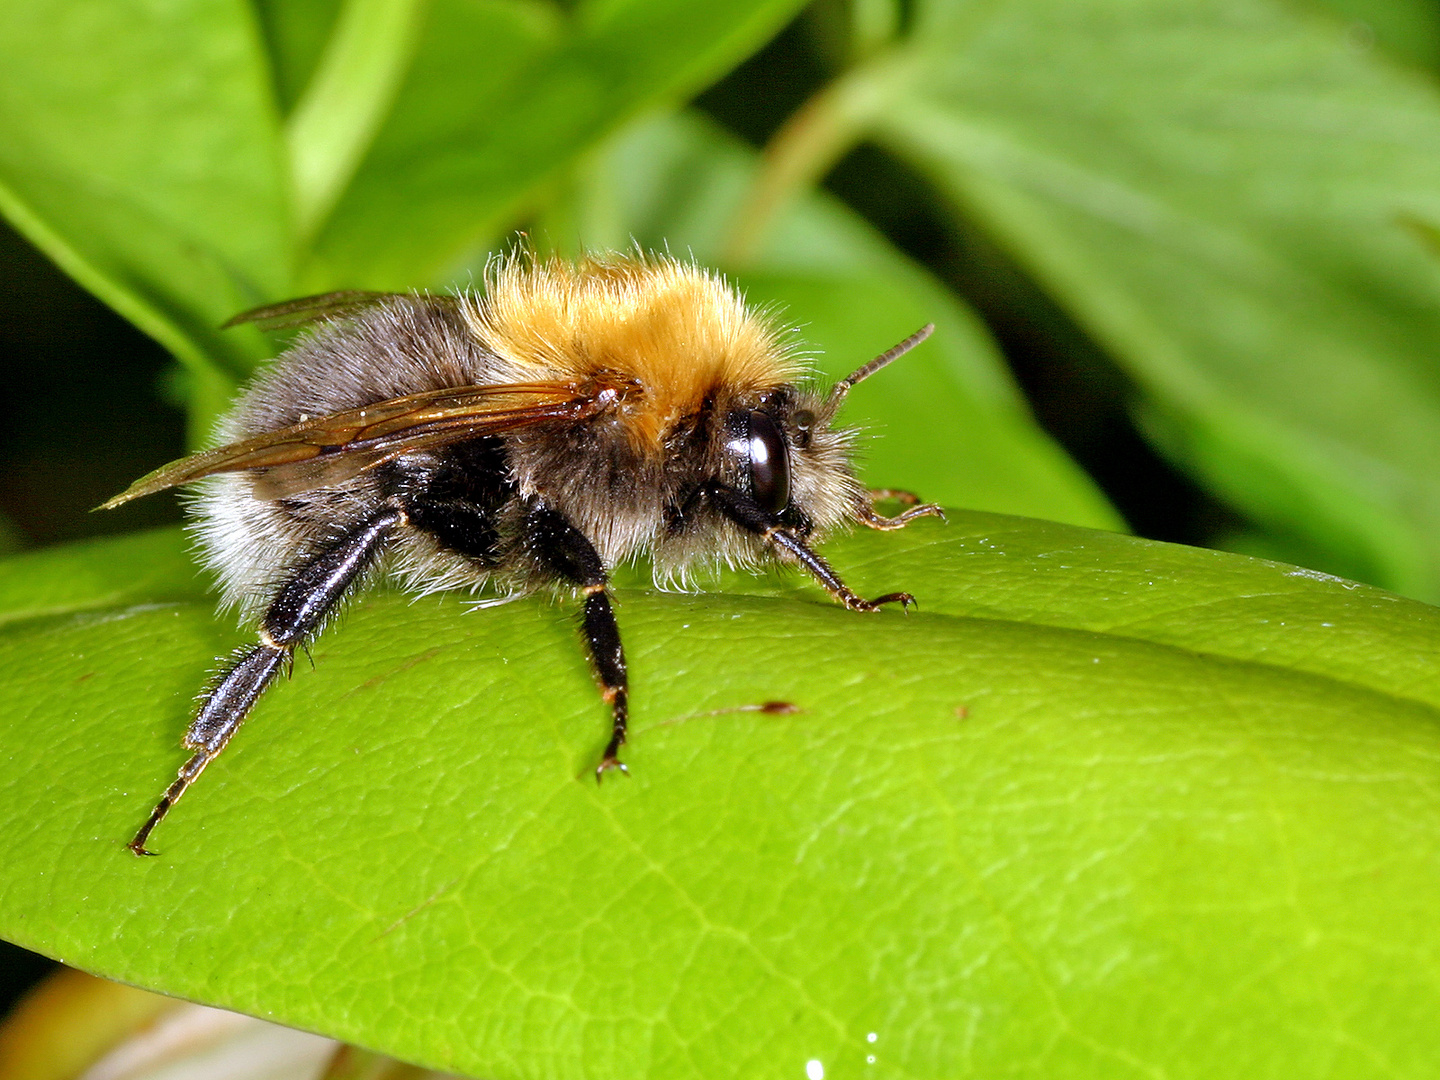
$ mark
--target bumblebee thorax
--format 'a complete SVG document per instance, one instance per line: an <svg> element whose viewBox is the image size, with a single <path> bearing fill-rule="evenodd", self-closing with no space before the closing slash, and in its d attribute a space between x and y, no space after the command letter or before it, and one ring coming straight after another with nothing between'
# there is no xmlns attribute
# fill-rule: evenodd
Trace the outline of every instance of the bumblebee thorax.
<svg viewBox="0 0 1440 1080"><path fill-rule="evenodd" d="M800 364L769 318L747 309L741 296L719 276L670 258L609 256L579 263L512 258L497 264L488 277L485 298L467 303L464 316L478 339L513 368L517 380L563 379L628 385L616 412L636 443L659 448L667 432L718 395L759 397L800 375Z"/></svg>

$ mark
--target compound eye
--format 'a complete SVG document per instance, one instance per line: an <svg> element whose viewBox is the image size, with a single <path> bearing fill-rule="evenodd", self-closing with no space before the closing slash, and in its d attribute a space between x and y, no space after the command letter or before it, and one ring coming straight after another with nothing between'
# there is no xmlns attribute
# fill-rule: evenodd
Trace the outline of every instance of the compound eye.
<svg viewBox="0 0 1440 1080"><path fill-rule="evenodd" d="M787 444L777 425L767 413L752 409L748 415L748 430L746 448L751 476L753 497L762 508L774 514L779 514L788 506L790 497L790 472Z"/></svg>

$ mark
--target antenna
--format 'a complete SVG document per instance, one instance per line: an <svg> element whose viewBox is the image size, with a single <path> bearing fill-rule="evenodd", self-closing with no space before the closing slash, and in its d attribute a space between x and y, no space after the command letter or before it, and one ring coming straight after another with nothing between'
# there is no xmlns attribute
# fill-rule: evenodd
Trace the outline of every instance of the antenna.
<svg viewBox="0 0 1440 1080"><path fill-rule="evenodd" d="M828 404L832 409L838 406L852 387L874 374L923 342L932 334L935 328L933 323L928 323L910 336L864 365L836 384L832 390Z"/></svg>

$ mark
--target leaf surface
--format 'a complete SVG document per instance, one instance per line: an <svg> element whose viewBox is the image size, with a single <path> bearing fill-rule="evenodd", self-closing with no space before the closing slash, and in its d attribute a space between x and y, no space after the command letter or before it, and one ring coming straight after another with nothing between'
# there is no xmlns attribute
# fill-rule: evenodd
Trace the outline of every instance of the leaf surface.
<svg viewBox="0 0 1440 1080"><path fill-rule="evenodd" d="M1435 1042L1419 1037L1439 1004L1434 843L1440 823L1437 610L1390 594L1278 564L1033 521L961 512L893 534L849 535L823 550L861 593L911 588L920 611L848 614L799 577L728 575L705 595L657 594L627 570L617 591L636 704L629 781L593 783L605 722L566 604L535 599L470 613L461 598L369 593L260 704L248 725L154 837L162 857L137 862L122 846L183 757L176 744L212 659L242 638L217 620L172 531L43 552L0 563L0 686L9 705L0 737L0 806L12 826L1 839L0 932L19 943L111 977L280 1020L460 1073L486 1077L803 1075L814 1060L831 1076L1432 1075ZM740 709L768 700L799 706L786 716Z"/></svg>

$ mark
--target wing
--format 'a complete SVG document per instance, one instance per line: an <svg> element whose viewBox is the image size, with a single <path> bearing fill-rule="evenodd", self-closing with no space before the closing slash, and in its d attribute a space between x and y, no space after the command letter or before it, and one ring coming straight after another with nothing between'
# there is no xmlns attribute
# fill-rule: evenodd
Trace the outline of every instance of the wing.
<svg viewBox="0 0 1440 1080"><path fill-rule="evenodd" d="M345 290L294 299L275 304L258 307L236 315L221 325L222 330L251 322L264 330L286 329L348 317L389 298L413 294L356 290ZM426 302L452 305L456 302L453 296L425 296Z"/></svg>
<svg viewBox="0 0 1440 1080"><path fill-rule="evenodd" d="M259 498L279 498L339 482L407 452L439 447L477 437L510 431L544 421L580 420L597 415L617 402L624 387L556 381L452 388L406 396L315 419L175 461L143 477L99 508L111 509L143 496L223 472L263 469L256 493Z"/></svg>

